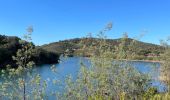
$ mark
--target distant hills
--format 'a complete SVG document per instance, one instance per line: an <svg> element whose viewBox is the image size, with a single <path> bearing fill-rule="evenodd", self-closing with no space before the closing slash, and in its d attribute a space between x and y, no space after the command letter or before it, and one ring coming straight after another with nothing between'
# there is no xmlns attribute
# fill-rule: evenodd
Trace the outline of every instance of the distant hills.
<svg viewBox="0 0 170 100"><path fill-rule="evenodd" d="M0 68L4 68L9 64L15 67L16 65L15 66L15 61L13 61L12 56L15 56L18 49L20 49L22 47L20 43L19 42L20 38L13 36L8 36L0 35ZM31 60L33 60L37 65L42 64L57 63L59 58L59 55L58 54L47 51L35 46L34 50L33 55L32 54Z"/></svg>
<svg viewBox="0 0 170 100"><path fill-rule="evenodd" d="M89 53L92 51L84 50L83 51L84 46L87 48L91 46L96 47L100 44L100 39L96 38L77 38L73 39L65 40L48 44L47 44L40 46L35 46L34 52L31 59L38 65L39 64L46 64L57 63L59 59L59 56L62 54L69 56L88 56L92 55ZM0 35L0 68L2 68L6 66L8 64L14 65L16 63L12 60L12 56L15 56L17 51L17 50L21 48L21 46L19 42L20 38L13 36L8 36ZM147 43L139 41L129 38L127 38L125 44L127 47L134 41L135 41L135 45L133 45L135 48L135 52L137 53L138 57L134 59L145 59L144 57L154 56L158 56L164 52L164 47L155 44ZM122 40L122 38L118 39L106 39L106 43L110 46L110 48L114 50L117 45L118 47Z"/></svg>
<svg viewBox="0 0 170 100"><path fill-rule="evenodd" d="M61 41L48 44L42 45L41 48L43 48L43 49L48 51L53 52L60 54L62 54L66 53L70 56L80 55L81 50L83 47L84 46L88 47L89 46L93 46L91 45L95 46L99 45L99 40L101 39L95 38L74 38L76 39L65 40ZM128 46L134 41L135 41L135 45L134 46L138 55L141 56L147 56L151 55L154 56L158 56L162 53L164 52L164 47L163 47L159 45L148 43L143 42L129 38L127 38L126 41L126 46ZM113 50L115 46L119 46L120 42L121 44L122 38L118 38L120 39L106 39L106 43L109 44L109 45ZM86 54L85 52L83 56L88 56L87 52Z"/></svg>

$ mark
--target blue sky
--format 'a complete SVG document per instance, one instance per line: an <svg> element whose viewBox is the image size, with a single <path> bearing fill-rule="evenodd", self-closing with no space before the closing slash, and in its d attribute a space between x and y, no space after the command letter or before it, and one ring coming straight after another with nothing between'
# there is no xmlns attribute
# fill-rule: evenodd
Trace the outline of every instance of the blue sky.
<svg viewBox="0 0 170 100"><path fill-rule="evenodd" d="M107 33L108 38L118 38L122 36L123 32L127 32L130 38L137 37L144 32L145 34L141 40L147 42L154 43L158 44L160 39L166 39L166 37L170 36L170 0L0 0L0 34L3 34L11 36L17 36L22 37L25 32L25 30L28 26L32 25L34 29L34 32L32 36L33 41L36 45L40 45L61 40L74 38L78 37L82 37L86 36L86 34L90 32L94 35L98 33L107 23L112 22L113 24L113 29Z"/></svg>

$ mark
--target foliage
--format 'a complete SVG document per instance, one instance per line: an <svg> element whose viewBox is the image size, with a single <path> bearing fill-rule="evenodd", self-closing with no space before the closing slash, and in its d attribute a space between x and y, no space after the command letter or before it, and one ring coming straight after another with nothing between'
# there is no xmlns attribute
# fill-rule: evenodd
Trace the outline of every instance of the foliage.
<svg viewBox="0 0 170 100"><path fill-rule="evenodd" d="M68 76L65 80L65 83L61 83L64 89L62 92L57 90L51 94L56 94L56 98L60 100L169 100L170 96L169 92L164 93L160 93L156 88L151 86L151 81L153 81L150 75L139 71L131 64L126 60L135 59L144 59L145 55L152 53L157 54L163 53L166 48L166 52L161 56L162 63L161 64L161 74L164 80L161 80L168 86L170 85L169 76L169 71L170 52L169 47L166 43L165 47L149 44L143 43L133 39L129 39L127 34L124 34L124 37L115 41L116 40L107 39L105 33L111 29L112 24L108 24L106 28L105 28L99 33L97 38L87 37L89 38L78 39L63 41L58 44L55 43L48 48L51 49L55 49L57 44L57 48L59 45L60 53L62 53L75 54L89 55L88 59L91 65L86 65L82 60L80 70L76 79L73 79L72 76ZM47 63L54 63L59 56L53 50L48 52L40 47L35 47L31 41L31 33L33 32L33 28L31 26L28 30L28 34L24 36L26 40L19 40L19 44L20 48L16 48L17 52L12 58L16 61L17 68L12 68L9 64L5 70L1 70L0 74L1 79L0 88L0 99L19 100L36 100L49 99L48 96L49 92L46 91L47 85L47 81L43 80L41 76L32 70L35 64L42 64L41 61ZM1 57L4 54L11 54L4 48L8 42L0 42L0 51L4 52L0 54ZM57 80L53 80L54 85L60 84ZM52 71L56 72L55 66L52 66ZM3 35L0 39L3 40L6 38ZM12 46L17 43L13 43L10 47ZM4 59L0 59L1 62ZM159 51L152 50L154 49ZM47 49L45 45L45 49ZM141 48L147 49L145 50Z"/></svg>
<svg viewBox="0 0 170 100"><path fill-rule="evenodd" d="M169 39L168 41L163 43L166 49L165 53L161 56L162 61L161 66L161 73L160 80L164 82L168 87L168 92L170 92L170 47L168 44Z"/></svg>
<svg viewBox="0 0 170 100"><path fill-rule="evenodd" d="M147 100L154 97L154 96L158 94L157 88L151 87L144 93L143 98L143 99Z"/></svg>
<svg viewBox="0 0 170 100"><path fill-rule="evenodd" d="M88 47L92 46L95 47L99 45L101 39L98 36L97 38L93 37L87 37L83 38L78 38L67 40L56 42L48 44L41 46L43 49L48 51L60 54L65 54L67 50L70 53L66 55L73 56L91 56L91 52L93 51L89 51L89 53L85 52L82 51L87 48L83 48L84 46ZM160 56L160 54L164 53L164 49L165 50L163 46L161 46L153 44L141 42L134 39L128 38L126 35L126 43L124 48L127 48L133 44L133 48L136 48L135 55L140 57L140 59L147 59L148 56L152 56L155 57ZM114 46L119 46L122 41L123 38L119 38L121 39L105 39L105 40L112 50L115 50ZM133 59L138 60L138 57L134 58L130 58ZM130 51L133 52L135 51Z"/></svg>
<svg viewBox="0 0 170 100"><path fill-rule="evenodd" d="M34 99L39 100L46 97L45 93L46 87L46 81L44 81L42 80L40 75L32 72L32 67L34 66L34 62L32 61L31 60L31 56L33 52L33 44L30 42L26 42L30 40L31 40L31 36L32 31L28 31L29 33L24 36L26 40L20 40L20 43L22 47L21 49L18 49L16 56L13 56L13 59L16 61L17 67L16 69L12 68L9 65L6 70L1 70L1 79L2 83L0 85L0 99L4 100L8 99L13 100L30 100ZM6 76L7 75L9 76Z"/></svg>
<svg viewBox="0 0 170 100"><path fill-rule="evenodd" d="M66 83L65 92L60 95L63 100L67 99L72 100L115 100L124 99L141 99L145 93L149 88L151 80L150 76L147 74L142 73L137 70L130 64L126 61L120 61L124 59L124 55L126 55L126 48L124 43L126 43L127 42L123 42L126 38L121 39L123 40L121 44L117 47L118 50L113 52L106 40L105 34L106 30L110 30L106 28L105 27L104 31L100 32L99 36L100 38L99 45L96 45L96 47L92 46L88 47L87 45L88 49L93 49L93 55L88 58L90 61L90 66L85 65L83 62L81 64L82 66L79 72L77 79L75 80L72 79L71 76L66 79ZM114 58L115 55L119 57L116 61Z"/></svg>
<svg viewBox="0 0 170 100"><path fill-rule="evenodd" d="M1 36L0 34L1 39L0 48L0 67L5 66L8 64L14 64L13 60L12 59L12 55L16 55L15 54L20 47L21 49L21 46L19 44L19 38L15 37L11 37Z"/></svg>
<svg viewBox="0 0 170 100"><path fill-rule="evenodd" d="M53 53L54 52L49 52L45 50L41 49L43 48L36 47L33 51L31 58L37 65L45 64L49 64L58 63L59 58L59 54Z"/></svg>
<svg viewBox="0 0 170 100"><path fill-rule="evenodd" d="M29 49L27 48L23 48L23 45L27 45L28 44L32 45L32 48L34 52L31 56L31 58L37 65L40 64L44 64L57 63L59 58L59 55L55 53L49 52L39 47L34 47L36 46L32 43L31 42L29 43L17 37L9 36L0 35L0 68L6 68L5 66L9 64L10 65L12 66L10 67L15 67L17 66L15 61L12 59L12 55L13 56L19 55L19 53L23 51L23 49ZM20 48L20 52L19 51L17 55L17 52ZM21 56L25 55L23 54L24 55L20 55ZM51 59L56 59L54 60ZM28 38L27 36L26 38ZM45 59L47 60L44 60Z"/></svg>

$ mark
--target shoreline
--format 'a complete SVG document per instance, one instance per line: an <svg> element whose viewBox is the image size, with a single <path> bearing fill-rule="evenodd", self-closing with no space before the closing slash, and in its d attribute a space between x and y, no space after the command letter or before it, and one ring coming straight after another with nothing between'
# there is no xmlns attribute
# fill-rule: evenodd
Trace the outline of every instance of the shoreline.
<svg viewBox="0 0 170 100"><path fill-rule="evenodd" d="M163 61L155 60L135 60L131 59L133 60L129 59L113 59L116 60L128 61L139 62L146 62L159 63L163 63ZM91 58L89 56L67 56L70 57L80 57Z"/></svg>
<svg viewBox="0 0 170 100"><path fill-rule="evenodd" d="M136 60L124 59L114 59L117 60L127 61L140 62L147 62L158 63L162 63L164 61L154 60ZM79 57L77 56L72 56L75 57ZM87 58L91 58L89 57L84 57Z"/></svg>
<svg viewBox="0 0 170 100"><path fill-rule="evenodd" d="M120 59L126 61L127 61L140 62L147 62L158 63L162 63L162 61L154 60L132 60L124 59Z"/></svg>

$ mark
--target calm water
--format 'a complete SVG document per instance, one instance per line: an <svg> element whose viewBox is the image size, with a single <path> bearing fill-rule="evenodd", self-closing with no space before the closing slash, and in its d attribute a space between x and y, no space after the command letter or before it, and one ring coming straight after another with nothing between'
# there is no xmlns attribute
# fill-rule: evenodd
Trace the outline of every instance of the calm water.
<svg viewBox="0 0 170 100"><path fill-rule="evenodd" d="M61 91L63 90L63 87L55 86L53 85L52 80L54 79L58 79L62 81L64 81L65 77L68 75L72 75L74 79L75 78L76 78L78 72L80 68L80 63L82 60L85 64L89 65L90 64L88 60L88 58L78 57L71 57L69 58L61 58L61 62L57 64L54 64L57 70L57 74L54 74L51 70L51 66L53 65L45 65L39 66L35 68L36 72L40 74L43 79L47 80L48 84L47 91L51 91L50 92L57 89ZM138 62L140 61L134 62L130 61L127 63L131 63L134 66L140 71L144 73L151 73L153 76L154 81L152 81L152 85L157 87L160 91L163 91L165 88L165 86L157 80L159 78L157 77L159 74L159 70L158 70L160 65L159 63L143 62Z"/></svg>
<svg viewBox="0 0 170 100"><path fill-rule="evenodd" d="M78 57L72 57L68 58L61 58L61 62L59 64L55 64L58 73L56 74L54 74L52 73L50 67L53 65L43 65L35 69L39 72L38 73L44 78L42 79L46 79L50 82L48 82L49 87L48 87L50 90L55 88L53 86L52 88L51 82L52 80L50 79L54 79L56 78L61 80L65 80L63 79L68 75L72 75L74 79L75 78L76 78L78 72L80 67L80 63L82 60L85 64L89 65L90 64L88 60L88 58ZM138 61L134 62L130 61L127 63L130 63L136 68L143 73L150 73L152 75L154 80L153 79L152 85L157 87L160 91L163 91L165 88L165 86L161 83L158 81L159 69L160 64L159 63L145 62Z"/></svg>

